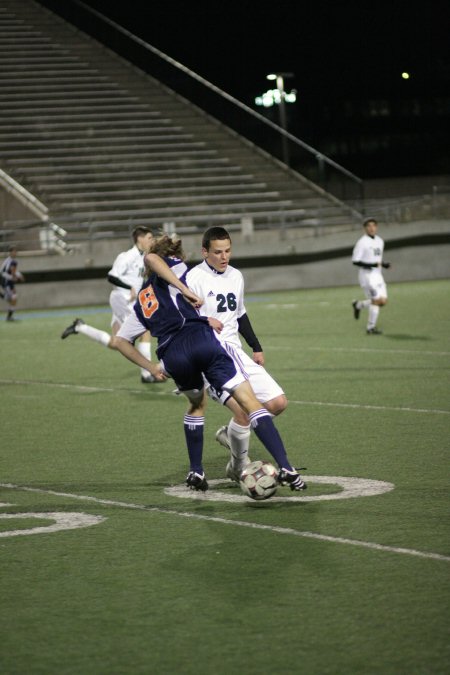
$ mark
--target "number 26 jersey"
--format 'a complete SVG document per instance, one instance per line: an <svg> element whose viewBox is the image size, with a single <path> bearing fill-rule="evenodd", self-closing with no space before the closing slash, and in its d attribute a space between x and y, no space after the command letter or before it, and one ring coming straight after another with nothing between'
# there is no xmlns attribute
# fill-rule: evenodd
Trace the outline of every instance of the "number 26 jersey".
<svg viewBox="0 0 450 675"><path fill-rule="evenodd" d="M214 333L221 342L226 342L242 348L238 332L238 319L246 313L244 302L244 279L240 271L229 264L225 272L217 272L205 260L191 269L186 276L186 284L193 292L204 300L204 304L199 309L201 316L217 318L224 326L221 333Z"/></svg>

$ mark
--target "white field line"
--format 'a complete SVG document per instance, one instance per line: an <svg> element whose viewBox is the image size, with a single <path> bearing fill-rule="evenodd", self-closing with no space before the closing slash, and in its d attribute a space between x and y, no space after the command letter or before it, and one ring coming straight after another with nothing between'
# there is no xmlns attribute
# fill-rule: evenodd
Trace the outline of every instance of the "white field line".
<svg viewBox="0 0 450 675"><path fill-rule="evenodd" d="M109 506L151 512L197 520L253 529L257 530L333 543L360 547L385 552L412 556L421 558L438 560L450 562L450 556L400 547L388 546L366 541L355 540L347 538L330 536L306 531L301 531L290 528L266 525L244 521L180 511L159 507L149 507L144 505L98 498L92 496L80 495L11 484L0 483L0 487L14 490L45 494Z"/></svg>
<svg viewBox="0 0 450 675"><path fill-rule="evenodd" d="M0 520L12 520L23 519L28 520L33 519L54 521L52 525L43 526L20 530L8 530L0 533L0 538L19 536L25 536L39 534L44 534L87 527L99 524L106 519L101 516L95 516L91 514L87 514L75 512L46 512L42 513L28 512L23 513L18 513L8 514L0 513ZM0 507L7 506L3 502Z"/></svg>
<svg viewBox="0 0 450 675"><path fill-rule="evenodd" d="M343 408L369 410L408 412L426 414L439 414L450 415L450 410L432 409L419 409L407 407L383 406L330 402L294 400L289 399L289 403L295 405L336 407ZM88 393L97 393L101 392L110 393L124 393L143 394L145 389L128 389L86 386L67 383L56 383L41 381L0 379L0 384L9 385L31 385L44 386L67 389L71 389ZM163 396L173 396L171 392L154 390L152 388L151 393ZM147 388L145 393L151 391Z"/></svg>
<svg viewBox="0 0 450 675"><path fill-rule="evenodd" d="M307 350L318 351L333 351L337 352L378 353L382 354L386 353L397 354L429 355L438 356L450 356L450 352L442 351L411 350L401 349L381 349L363 348L329 347L308 347Z"/></svg>
<svg viewBox="0 0 450 675"><path fill-rule="evenodd" d="M383 406L356 404L352 404L329 402L307 401L298 401L289 399L289 404L317 406L323 406L369 410L390 411L439 414L450 415L450 411L437 409L419 409L407 407Z"/></svg>

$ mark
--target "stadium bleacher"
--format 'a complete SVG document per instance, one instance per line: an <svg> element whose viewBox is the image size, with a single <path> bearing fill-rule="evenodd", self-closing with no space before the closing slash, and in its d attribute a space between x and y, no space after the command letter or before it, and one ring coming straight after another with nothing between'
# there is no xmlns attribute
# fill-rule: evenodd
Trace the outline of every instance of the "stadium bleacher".
<svg viewBox="0 0 450 675"><path fill-rule="evenodd" d="M243 218L250 220L256 230L275 227L353 226L360 219L357 212L215 120L197 107L32 0L0 0L0 143L1 169L46 206L50 220L66 231L66 241L69 245L92 236L126 237L134 226L145 223L154 226L173 222L181 233L211 225L227 223L232 229L240 229ZM10 231L11 223L6 221L3 226Z"/></svg>

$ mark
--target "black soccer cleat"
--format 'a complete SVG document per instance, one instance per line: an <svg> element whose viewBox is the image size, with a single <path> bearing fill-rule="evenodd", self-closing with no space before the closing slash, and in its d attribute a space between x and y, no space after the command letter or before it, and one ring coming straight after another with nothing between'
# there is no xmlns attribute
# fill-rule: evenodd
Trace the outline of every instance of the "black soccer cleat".
<svg viewBox="0 0 450 675"><path fill-rule="evenodd" d="M296 469L292 471L282 468L279 472L278 477L278 481L281 485L285 486L289 486L292 491L298 491L307 489L307 484L305 483Z"/></svg>
<svg viewBox="0 0 450 675"><path fill-rule="evenodd" d="M186 485L192 490L205 492L209 487L204 473L200 474L191 470L186 478Z"/></svg>
<svg viewBox="0 0 450 675"><path fill-rule="evenodd" d="M357 307L357 302L356 300L352 302L352 304L354 317L357 321L359 319L360 313L361 310Z"/></svg>
<svg viewBox="0 0 450 675"><path fill-rule="evenodd" d="M368 331L366 331L368 335L381 335L383 334L381 330L380 330L375 327L371 328L366 330Z"/></svg>
<svg viewBox="0 0 450 675"><path fill-rule="evenodd" d="M77 318L74 322L65 329L61 335L61 339L64 339L73 334L77 334L77 329L76 331L77 326L78 326L85 323L82 319Z"/></svg>

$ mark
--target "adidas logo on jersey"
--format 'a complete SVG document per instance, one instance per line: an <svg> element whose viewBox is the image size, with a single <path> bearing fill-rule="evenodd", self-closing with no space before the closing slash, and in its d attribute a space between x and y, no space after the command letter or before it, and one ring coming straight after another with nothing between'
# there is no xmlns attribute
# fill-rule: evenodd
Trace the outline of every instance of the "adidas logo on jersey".
<svg viewBox="0 0 450 675"><path fill-rule="evenodd" d="M207 298L208 297L214 297L214 295L215 295L213 291L211 290L208 294Z"/></svg>

